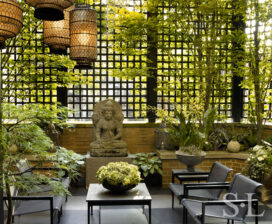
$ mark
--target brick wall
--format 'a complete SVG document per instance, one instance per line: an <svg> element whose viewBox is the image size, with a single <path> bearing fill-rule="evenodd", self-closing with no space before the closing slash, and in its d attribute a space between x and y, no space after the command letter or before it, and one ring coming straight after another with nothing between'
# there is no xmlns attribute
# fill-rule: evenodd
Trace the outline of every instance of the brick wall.
<svg viewBox="0 0 272 224"><path fill-rule="evenodd" d="M248 155L249 154L243 153L235 153L221 152L217 152L211 151L213 152L207 152L207 154L203 162L196 166L196 168L202 169L206 171L209 171L212 165L215 161L218 161L227 166L233 169L228 178L228 181L231 181L232 177L236 173L242 172L242 170L245 165L245 160L247 159ZM163 176L162 181L162 185L165 189L171 181L172 173L171 174L172 169L183 169L187 167L184 165L176 159L175 153L170 151L158 150L158 153L162 161Z"/></svg>
<svg viewBox="0 0 272 224"><path fill-rule="evenodd" d="M141 125L142 124L136 125L132 125L126 124L128 125L124 125L123 132L123 139L127 144L127 148L129 153L150 152L155 151L154 140L154 133L156 126L154 125L145 125L147 124ZM76 128L65 129L61 135L60 138L62 146L68 149L74 150L76 152L82 154L86 154L89 150L90 143L94 140L93 128L92 125L76 125Z"/></svg>
<svg viewBox="0 0 272 224"><path fill-rule="evenodd" d="M156 150L154 144L154 131L158 125L154 124L124 124L123 131L123 138L127 145L128 151L133 154L133 153L146 152L151 152ZM81 154L86 154L89 150L89 146L93 139L93 126L90 124L77 124L74 128L66 129L63 132L60 138L62 146L75 151ZM210 170L211 166L215 161L219 161L229 167L235 170L232 173L241 172L245 164L245 159L247 158L244 154L241 158L240 154L223 152L209 152L204 161L196 167L207 171ZM171 169L176 168L186 168L176 158L173 152L169 152L172 153L172 156L168 156L162 158L163 162L163 187L166 187L171 181ZM248 131L248 126L241 124L228 124L228 129L232 125L236 125L235 127L238 131L237 133ZM264 128L264 137L271 136L272 129L271 125ZM232 174L228 180L231 180ZM160 149L158 152L162 152Z"/></svg>
<svg viewBox="0 0 272 224"><path fill-rule="evenodd" d="M147 152L151 152L155 150L154 141L154 132L158 125L159 124L123 124L123 140L127 143L128 147L127 146L129 153ZM76 124L74 128L66 129L63 132L60 138L62 146L67 147L65 148L71 149L78 153L85 154L89 151L89 146L93 139L93 128L92 124ZM232 123L234 124L218 124L222 128L234 130L233 129L234 126L237 133L243 133L248 131L249 125L242 124L238 124ZM263 136L265 137L272 136L272 126L264 126Z"/></svg>

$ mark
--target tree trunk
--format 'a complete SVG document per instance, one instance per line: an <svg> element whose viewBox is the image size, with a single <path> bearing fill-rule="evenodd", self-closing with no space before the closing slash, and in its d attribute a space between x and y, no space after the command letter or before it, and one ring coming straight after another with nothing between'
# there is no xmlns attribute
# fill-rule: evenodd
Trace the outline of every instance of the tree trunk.
<svg viewBox="0 0 272 224"><path fill-rule="evenodd" d="M262 126L263 119L262 115L263 109L263 103L261 98L262 94L260 79L259 62L260 62L259 47L260 42L259 35L259 3L257 2L256 1L255 6L256 26L254 34L254 57L255 65L255 67L253 62L253 69L252 71L253 73L253 77L255 96L255 111L257 127L257 139L259 145L261 143L263 124Z"/></svg>
<svg viewBox="0 0 272 224"><path fill-rule="evenodd" d="M215 52L216 38L215 29L216 31L215 22L215 11L213 11L211 24L210 29L211 39L207 45L207 60L206 83L206 88L204 108L204 111L207 111L209 109L211 96L212 96L213 88L213 82L215 75ZM207 25L207 29L206 33L208 37L209 29L209 25Z"/></svg>
<svg viewBox="0 0 272 224"><path fill-rule="evenodd" d="M8 200L7 206L8 208L8 215L6 224L12 224L12 219L13 207L12 200L11 196L12 197L9 184L6 181L6 192Z"/></svg>

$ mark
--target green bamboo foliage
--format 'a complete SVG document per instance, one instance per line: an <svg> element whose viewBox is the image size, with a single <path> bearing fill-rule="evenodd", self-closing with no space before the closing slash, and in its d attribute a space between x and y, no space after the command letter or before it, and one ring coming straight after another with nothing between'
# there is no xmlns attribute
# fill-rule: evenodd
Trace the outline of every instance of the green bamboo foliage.
<svg viewBox="0 0 272 224"><path fill-rule="evenodd" d="M164 100L171 103L181 103L187 106L190 105L190 98L194 98L195 102L201 105L202 113L210 107L212 93L214 96L214 105L224 101L227 94L226 90L230 89L230 63L229 59L231 51L229 50L231 40L230 35L227 31L230 27L231 16L230 1L211 0L203 1L196 0L182 1L177 0L169 1L154 0L146 2L142 7L137 7L133 10L112 3L110 18L111 23L109 25L111 33L108 37L114 41L113 50L132 58L136 58L147 53L147 49L140 46L146 46L149 36L156 35L157 43L157 54L165 56L158 56L158 60L168 62L168 66L165 70L159 63L157 68L158 94L176 96L177 101L173 102L171 97ZM129 79L134 79L138 77L149 77L148 58L144 64L124 65L119 68L112 69L112 75ZM147 16L147 12L153 14L153 17ZM176 54L177 50L181 53Z"/></svg>
<svg viewBox="0 0 272 224"><path fill-rule="evenodd" d="M271 86L272 82L272 67L271 60L272 44L271 46L272 38L272 33L271 28L272 24L271 13L272 9L271 5L271 1L266 0L262 1L254 0L247 1L247 14L244 18L247 27L244 35L239 35L240 41L243 42L243 50L237 51L235 56L244 58L244 60L238 63L238 68L240 76L243 77L242 87L245 89L247 97L246 98L246 103L244 107L245 115L249 122L256 125L257 135L258 141L260 142L262 135L263 124L271 120L271 114L272 92Z"/></svg>
<svg viewBox="0 0 272 224"><path fill-rule="evenodd" d="M0 177L5 182L4 186L0 186L7 196L8 218L6 224L12 224L13 200L12 202L10 188L14 187L20 191L22 195L33 190L40 190L39 185L42 184L46 184L52 188L51 194L56 195L65 195L71 193L67 190L67 186L57 179L61 179L63 175L62 171L55 173L56 179L50 177L44 173L35 173L32 175L22 175L17 168L19 162L31 156L37 160L38 166L43 167L51 160L54 167L62 168L68 172L71 178L75 178L79 175L78 170L83 161L83 156L78 155L72 151L67 150L63 148L54 148L53 143L42 128L46 124L61 124L62 122L60 117L59 117L50 110L46 109L41 105L35 105L17 106L10 104L4 104L2 108L3 112L3 118L6 122L2 126L1 134L2 144L1 154L3 157L3 172L1 172Z"/></svg>

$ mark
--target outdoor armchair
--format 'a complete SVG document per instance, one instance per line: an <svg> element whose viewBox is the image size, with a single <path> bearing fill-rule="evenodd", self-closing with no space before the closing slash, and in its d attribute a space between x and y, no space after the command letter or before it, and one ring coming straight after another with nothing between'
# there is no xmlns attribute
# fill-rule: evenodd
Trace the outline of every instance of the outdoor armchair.
<svg viewBox="0 0 272 224"><path fill-rule="evenodd" d="M12 218L14 223L14 218L15 216L19 216L27 214L35 213L39 212L48 211L50 212L50 224L54 224L54 213L57 212L58 216L58 223L60 222L60 218L62 214L62 206L64 199L63 197L59 196L53 196L47 195L49 196L12 196L12 200L16 202L14 208L13 214ZM8 200L8 199L5 195L4 200Z"/></svg>
<svg viewBox="0 0 272 224"><path fill-rule="evenodd" d="M229 173L229 172L233 170L229 168L218 162L215 162L212 166L210 172L199 172L191 173L193 172L186 173L182 173L182 175L175 175L180 180L180 184L172 183L168 186L171 192L172 198L172 208L174 208L174 195L181 201L184 197L200 198L208 200L217 200L220 195L223 189L211 189L213 188L206 189L194 187L190 187L193 186L212 185L225 184L226 179ZM182 182L187 181L199 181L206 180L206 183L195 183L181 184ZM172 176L172 181L174 178ZM189 189L191 189L190 191L189 193Z"/></svg>
<svg viewBox="0 0 272 224"><path fill-rule="evenodd" d="M34 175L33 171L56 171L63 170L61 168L53 167L42 167L30 166L30 165L27 159L22 159L17 165L19 172L23 175L28 176L32 176ZM35 194L39 194L44 193L48 194L51 190L52 192L52 187L48 185L44 184L40 184L39 186L38 184L38 189L32 189L32 190L27 192L27 193L32 195ZM64 172L64 176L63 174L62 178L56 178L52 177L52 180L59 181L61 181L64 186L68 189L71 181L65 169ZM67 201L67 197L66 195L66 199Z"/></svg>
<svg viewBox="0 0 272 224"><path fill-rule="evenodd" d="M203 186L201 187L208 189L210 188L213 189L217 188L222 189L227 189L227 193L224 198L224 200L208 201L204 201L194 200L186 198L181 201L183 208L183 224L187 224L187 212L197 221L202 224L204 224L206 216L225 219L229 220L234 221L240 221L244 222L247 213L250 212L249 214L258 214L258 200L252 199L252 195L256 193L257 188L261 186L261 184L255 181L248 178L241 174L236 174L231 183L232 184ZM258 223L258 216L254 215L256 224ZM250 210L252 207L255 211L255 213Z"/></svg>
<svg viewBox="0 0 272 224"><path fill-rule="evenodd" d="M14 217L34 213L48 211L50 212L50 223L53 224L54 222L54 214L57 213L58 215L58 223L62 214L62 206L64 202L68 195L59 196L61 195L52 195L53 186L49 186L45 184L40 184L37 188L33 188L25 190L21 190L14 186L10 186L11 198L5 196L4 200L8 201L10 199L13 201L13 209L12 218L14 221ZM53 167L43 168L34 167L30 167L27 160L23 160L18 164L18 168L20 172L15 174L16 176L21 175L21 176L26 175L26 179L32 180L28 176L36 175L31 171L36 170L57 170ZM65 188L69 186L68 176L60 179L53 178L54 181L62 181L63 184L66 180Z"/></svg>

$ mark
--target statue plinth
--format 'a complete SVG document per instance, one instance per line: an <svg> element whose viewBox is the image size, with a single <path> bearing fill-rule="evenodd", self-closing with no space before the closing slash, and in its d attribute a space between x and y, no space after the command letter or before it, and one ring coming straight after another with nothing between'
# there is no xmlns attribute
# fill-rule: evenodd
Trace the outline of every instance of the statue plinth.
<svg viewBox="0 0 272 224"><path fill-rule="evenodd" d="M128 155L126 147L126 143L122 139L122 124L124 117L122 111L121 105L114 101L109 99L107 99L95 105L93 114L92 118L94 126L94 132L95 140L90 145L90 155L94 157L124 157Z"/></svg>
<svg viewBox="0 0 272 224"><path fill-rule="evenodd" d="M126 148L120 149L116 149L106 148L92 149L91 147L90 155L93 157L126 157L128 155L127 150Z"/></svg>

